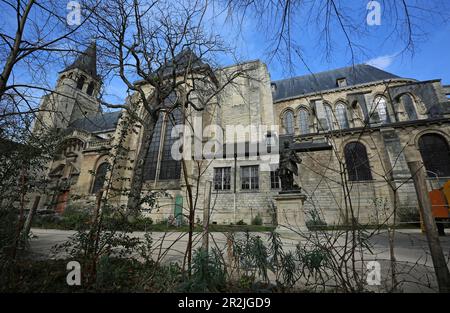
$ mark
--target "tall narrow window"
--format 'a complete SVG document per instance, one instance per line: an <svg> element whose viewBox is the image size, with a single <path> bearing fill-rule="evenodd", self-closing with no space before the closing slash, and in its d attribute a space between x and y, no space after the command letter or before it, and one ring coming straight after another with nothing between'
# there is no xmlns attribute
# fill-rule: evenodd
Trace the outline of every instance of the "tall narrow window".
<svg viewBox="0 0 450 313"><path fill-rule="evenodd" d="M345 104L341 103L338 103L336 106L336 116L340 129L345 129L349 128L348 118L347 116L347 112Z"/></svg>
<svg viewBox="0 0 450 313"><path fill-rule="evenodd" d="M293 126L294 121L294 117L292 112L290 111L286 111L283 116L283 126L285 130L285 133L290 135L294 133L294 124Z"/></svg>
<svg viewBox="0 0 450 313"><path fill-rule="evenodd" d="M279 189L280 187L280 182L279 171L278 169L276 170L271 170L270 173L271 189Z"/></svg>
<svg viewBox="0 0 450 313"><path fill-rule="evenodd" d="M231 168L229 167L225 167L223 168L214 168L214 190L230 190L231 186Z"/></svg>
<svg viewBox="0 0 450 313"><path fill-rule="evenodd" d="M171 149L175 142L178 138L172 137L172 130L174 126L182 122L182 113L180 109L176 109L168 117L166 125L162 156L161 165L161 169L159 177L161 179L179 179L181 174L181 162L173 158Z"/></svg>
<svg viewBox="0 0 450 313"><path fill-rule="evenodd" d="M364 124L365 118L364 114L360 105L356 100L352 105L352 115L353 123L354 127L362 127Z"/></svg>
<svg viewBox="0 0 450 313"><path fill-rule="evenodd" d="M417 120L417 113L415 107L414 102L412 98L409 94L405 94L400 97L401 104L402 103L409 120Z"/></svg>
<svg viewBox="0 0 450 313"><path fill-rule="evenodd" d="M78 79L77 84L77 89L82 90L83 86L84 86L85 80L86 78L84 76L80 76Z"/></svg>
<svg viewBox="0 0 450 313"><path fill-rule="evenodd" d="M155 179L158 161L159 151L161 136L162 126L164 118L164 114L160 112L157 122L155 126L154 131L148 152L146 158L144 172L144 180L153 180Z"/></svg>
<svg viewBox="0 0 450 313"><path fill-rule="evenodd" d="M384 124L389 122L388 121L387 103L385 98L381 96L377 96L373 101L371 113L373 118L376 122L380 122Z"/></svg>
<svg viewBox="0 0 450 313"><path fill-rule="evenodd" d="M259 189L259 166L257 165L255 166L245 166L241 167L241 188L244 190L254 190Z"/></svg>
<svg viewBox="0 0 450 313"><path fill-rule="evenodd" d="M94 82L91 82L88 86L87 90L87 94L90 95L92 95L94 90L95 85Z"/></svg>
<svg viewBox="0 0 450 313"><path fill-rule="evenodd" d="M450 149L448 144L446 140L443 136L436 134L425 134L420 137L419 142L419 148L422 158L425 167L427 171L427 175L431 177L450 177Z"/></svg>
<svg viewBox="0 0 450 313"><path fill-rule="evenodd" d="M364 145L358 142L351 142L345 146L344 151L345 160L348 174L349 181L363 181L372 180L371 171L366 149Z"/></svg>
<svg viewBox="0 0 450 313"><path fill-rule="evenodd" d="M324 105L325 111L326 122L327 124L325 129L332 130L334 129L333 116L333 112L331 106L327 105Z"/></svg>
<svg viewBox="0 0 450 313"><path fill-rule="evenodd" d="M269 131L266 135L266 149L267 153L271 153L273 148L278 146L278 141L275 133L273 133Z"/></svg>
<svg viewBox="0 0 450 313"><path fill-rule="evenodd" d="M298 113L299 126L300 130L300 134L308 134L309 132L309 114L307 110L303 108L301 108Z"/></svg>
<svg viewBox="0 0 450 313"><path fill-rule="evenodd" d="M95 176L94 182L92 188L92 193L95 194L97 193L103 188L109 163L105 162L99 165L96 171Z"/></svg>

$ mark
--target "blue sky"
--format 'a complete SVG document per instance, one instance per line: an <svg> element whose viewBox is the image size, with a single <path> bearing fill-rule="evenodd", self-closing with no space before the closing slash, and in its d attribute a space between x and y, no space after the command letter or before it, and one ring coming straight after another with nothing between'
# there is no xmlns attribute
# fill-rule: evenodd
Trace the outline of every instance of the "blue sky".
<svg viewBox="0 0 450 313"><path fill-rule="evenodd" d="M450 6L448 1L430 0L426 1L418 0L406 1L413 6L430 9L435 11L426 12L419 10L410 12L412 16L414 51L404 51L406 45L403 41L406 29L404 16L394 17L391 13L381 10L381 24L372 26L365 25L368 11L366 7L367 1L351 1L341 10L351 10L348 14L352 16L353 20L360 28L361 34L349 34L358 46L354 55L354 63L367 63L400 76L419 80L442 79L443 84L450 84L450 27L449 18ZM346 41L346 37L335 21L330 24L331 32L332 50L330 56L326 55L323 44L320 40L322 24L318 21L311 22L305 15L300 14L294 17L301 22L293 23L291 36L301 48L303 60L312 72L318 72L352 65L352 57ZM270 29L258 27L259 21L248 15L241 33L233 29L229 23L215 23L223 36L231 42L235 42L237 50L243 59L260 59L266 62L269 61L265 48L270 41L271 32L277 27ZM298 58L293 57L295 68L291 70L287 67L285 62L272 59L268 65L272 80L276 80L293 76L310 74L307 68ZM389 37L393 31L398 32Z"/></svg>
<svg viewBox="0 0 450 313"><path fill-rule="evenodd" d="M267 16L264 24L249 13L240 25L227 19L227 11L217 6L208 11L204 20L210 32L222 36L227 47L234 48L234 55L219 55L217 61L219 66L231 65L239 61L259 59L268 64L271 79L275 80L322 71L363 63L367 63L402 77L421 80L442 79L443 84L450 84L450 23L445 21L450 21L450 1L432 0L408 0L407 2L418 10L410 9L413 27L412 31L414 50L405 50L405 17L402 13L401 1L393 1L397 7L384 8L382 0L380 25L368 26L366 20L368 12L366 5L368 1L343 0L340 10L349 16L353 25L358 25L358 30L349 34L356 47L352 58L345 34L341 30L336 19L330 22L331 50L329 54L325 53L321 30L323 25L320 14L312 17L303 12L308 12L308 7L293 17L291 38L301 50L302 60L294 55L292 61L293 67L288 67L285 59L269 58L268 52L277 24L277 16ZM118 101L124 92L122 83L114 78L107 92L118 96L109 98ZM400 9L398 15L393 14L393 8ZM314 12L319 12L318 8L312 8Z"/></svg>
<svg viewBox="0 0 450 313"><path fill-rule="evenodd" d="M351 38L359 45L355 52L354 63L368 63L403 77L414 78L419 80L442 79L443 84L450 84L450 22L444 23L445 18L449 22L450 1L438 0L407 0L415 5L434 9L434 5L438 5L438 9L430 13L414 12L414 53L409 51L403 52L405 46L402 40L402 27L391 38L387 38L394 29L395 22L402 25L403 19L393 19L388 12L381 11L381 24L377 26L367 26L366 17L368 12L366 7L367 1L342 0L343 5L340 9L351 17L353 22L357 24L361 33L350 32ZM226 19L226 13L217 14L224 8L215 7L207 13L205 21L208 29L222 37L226 45L235 48L237 58L223 55L218 56L217 63L221 66L230 65L238 61L259 59L268 64L272 80L276 80L310 73L305 65L312 71L319 72L351 65L352 59L344 34L335 20L330 23L332 50L329 55L325 54L320 28L324 25L320 16L316 18L308 16L303 12L293 17L291 38L300 47L304 63L297 56L293 58L293 68L288 67L286 61L268 58L267 52L276 28L277 16L269 17L267 23L262 23L253 16L247 15L240 27ZM106 91L106 100L112 103L123 103L126 96L126 88L119 78L110 78L105 81ZM5 28L15 24L11 16L3 11L0 27ZM50 85L54 86L59 68L48 68L47 74ZM24 75L15 75L18 79Z"/></svg>

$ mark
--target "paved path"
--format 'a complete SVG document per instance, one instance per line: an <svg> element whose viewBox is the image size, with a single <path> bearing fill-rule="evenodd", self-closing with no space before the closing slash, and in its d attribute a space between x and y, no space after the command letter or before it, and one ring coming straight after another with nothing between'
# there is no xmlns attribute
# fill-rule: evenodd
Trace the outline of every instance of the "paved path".
<svg viewBox="0 0 450 313"><path fill-rule="evenodd" d="M431 291L436 287L431 259L425 235L418 230L397 230L395 238L395 255L399 264L397 268L403 275L404 280L412 281L406 289L410 291ZM152 232L152 238L156 249L153 254L156 259L160 253L165 253L162 261L167 262L181 261L187 244L187 233L175 232L170 233L158 232ZM32 234L36 237L31 240L30 246L31 250L36 257L47 258L51 257L51 247L65 241L76 232L72 231L32 228ZM383 231L369 239L372 245L372 254L367 250L363 252L365 261L377 260L381 263L383 276L389 272L389 247L387 233ZM227 236L223 233L211 233L210 247L216 247L226 252ZM298 243L305 244L306 240L292 236L287 236L282 238L284 251L294 250ZM439 237L448 263L450 259L450 236ZM194 233L194 248L201 245L201 233ZM144 238L144 232L133 232L132 237ZM268 239L268 233L251 233L260 236L264 240ZM430 285L430 289L415 286L419 283L426 283ZM319 233L311 232L309 236L318 236ZM242 238L243 233L236 233L237 238ZM342 243L342 239L337 241Z"/></svg>

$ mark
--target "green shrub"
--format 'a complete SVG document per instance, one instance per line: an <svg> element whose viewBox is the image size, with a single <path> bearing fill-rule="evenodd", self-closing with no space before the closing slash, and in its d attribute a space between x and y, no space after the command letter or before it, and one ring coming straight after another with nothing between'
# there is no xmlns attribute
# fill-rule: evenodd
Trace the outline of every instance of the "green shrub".
<svg viewBox="0 0 450 313"><path fill-rule="evenodd" d="M16 227L18 218L18 214L15 210L0 208L0 256L3 256L4 253L11 248L14 242L16 231Z"/></svg>
<svg viewBox="0 0 450 313"><path fill-rule="evenodd" d="M238 225L247 225L247 223L245 223L242 219L240 220L235 224Z"/></svg>
<svg viewBox="0 0 450 313"><path fill-rule="evenodd" d="M397 214L398 220L399 222L408 223L420 223L420 215L419 210L415 207L401 207L397 209Z"/></svg>
<svg viewBox="0 0 450 313"><path fill-rule="evenodd" d="M192 274L190 279L181 284L181 290L185 292L219 292L224 290L226 285L226 271L225 266L219 252L215 250L210 253L200 247L194 254L192 261Z"/></svg>
<svg viewBox="0 0 450 313"><path fill-rule="evenodd" d="M62 214L62 221L61 221L65 228L72 229L86 229L91 219L90 209L68 206Z"/></svg>
<svg viewBox="0 0 450 313"><path fill-rule="evenodd" d="M262 217L261 217L259 213L252 219L251 224L252 225L262 225L263 223Z"/></svg>
<svg viewBox="0 0 450 313"><path fill-rule="evenodd" d="M327 225L328 224L324 221L323 221L318 212L314 211L309 212L310 218L305 222L306 226L310 229L314 229L316 227L326 227Z"/></svg>

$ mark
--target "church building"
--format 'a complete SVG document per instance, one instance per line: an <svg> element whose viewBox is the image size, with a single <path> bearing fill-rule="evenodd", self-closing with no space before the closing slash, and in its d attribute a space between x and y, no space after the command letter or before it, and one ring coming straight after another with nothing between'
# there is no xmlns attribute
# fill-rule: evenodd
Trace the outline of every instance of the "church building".
<svg viewBox="0 0 450 313"><path fill-rule="evenodd" d="M202 128L214 123L224 129L228 126L238 126L244 129L266 125L277 125L276 131L266 131L267 143L276 142L282 150L284 141L288 141L302 161L296 181L306 197L304 208L307 221L314 223L343 224L348 222L348 206L352 207L353 215L360 223L377 223L386 217L390 219L393 206L397 208L398 222L406 221L418 214L417 199L407 162L411 160L421 160L426 170L429 190L440 188L450 179L450 85L443 85L440 79L424 81L401 77L366 64L357 65L275 81L271 80L267 67L262 61L257 60L213 70L219 83L225 74L239 67L247 67L249 75L239 78L236 84L223 89L215 99L214 109L191 113L202 117ZM38 209L49 209L61 213L70 206L92 209L99 191L105 188L107 178L117 179L113 189L126 188L133 175L133 169L140 146L141 133L139 128L123 137L123 128L128 116L125 110L103 112L98 98L102 82L97 73L96 45L92 45L59 75L54 93L43 97L34 130L38 132L48 128L58 129L61 134L60 148L49 165L46 173L51 185L45 194L41 194ZM204 201L211 185L210 199L211 223L224 224L243 222L250 224L258 215L265 224L276 224L276 203L273 198L280 192L280 181L276 162L263 158L261 151L252 156L244 152L204 161L200 167L197 160L186 160L185 170L181 161L173 158L171 151L177 139L172 136L173 128L183 120L183 108L173 114L175 123L164 113L160 114L145 162L144 191L162 191L157 198L157 207L144 212L156 222L180 215L188 206L187 185L183 175L189 175L195 193L196 219L201 220ZM120 145L127 146L128 166L111 167ZM127 205L127 195L118 193L110 200L115 206ZM238 132L236 141L248 143L248 134ZM34 202L31 194L29 204Z"/></svg>

